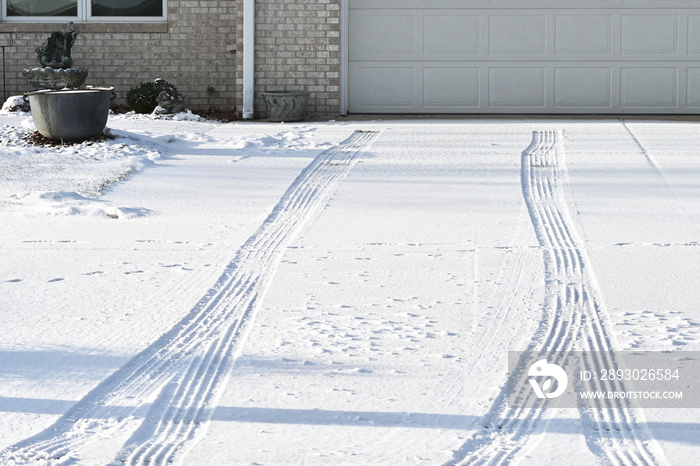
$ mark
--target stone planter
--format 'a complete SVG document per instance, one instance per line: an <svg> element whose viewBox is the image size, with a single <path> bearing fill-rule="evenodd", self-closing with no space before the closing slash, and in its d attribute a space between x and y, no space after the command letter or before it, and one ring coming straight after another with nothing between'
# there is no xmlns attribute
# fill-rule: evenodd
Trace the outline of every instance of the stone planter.
<svg viewBox="0 0 700 466"><path fill-rule="evenodd" d="M28 93L33 120L37 129L44 137L55 140L76 140L85 139L99 134L104 130L108 117L110 101L112 97L112 88L89 88L87 89L47 90Z"/></svg>
<svg viewBox="0 0 700 466"><path fill-rule="evenodd" d="M303 91L269 91L261 94L267 109L269 121L278 122L287 122L300 121L304 119L309 92Z"/></svg>

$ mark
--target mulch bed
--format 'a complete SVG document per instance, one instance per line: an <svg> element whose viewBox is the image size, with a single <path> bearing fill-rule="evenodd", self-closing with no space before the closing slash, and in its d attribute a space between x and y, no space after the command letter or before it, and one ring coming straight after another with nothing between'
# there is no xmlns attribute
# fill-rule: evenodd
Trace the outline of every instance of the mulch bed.
<svg viewBox="0 0 700 466"><path fill-rule="evenodd" d="M206 119L226 123L241 120L240 115L236 112L232 110L221 110L217 108L210 108L206 110L191 110L192 113ZM115 105L110 108L114 114L122 114L130 112L131 110L127 105L121 104L123 105Z"/></svg>
<svg viewBox="0 0 700 466"><path fill-rule="evenodd" d="M22 139L33 145L56 147L65 146L70 146L87 142L88 144L99 143L109 139L103 133L86 139L78 140L51 140L41 135L37 130L28 134Z"/></svg>
<svg viewBox="0 0 700 466"><path fill-rule="evenodd" d="M206 110L193 110L192 112L197 115L203 118L220 122L227 123L233 121L237 121L241 119L237 112L233 111L226 111L213 108Z"/></svg>
<svg viewBox="0 0 700 466"><path fill-rule="evenodd" d="M26 135L23 139L30 144L35 145L54 147L66 146L70 146L87 142L90 144L103 142L109 138L106 135L102 134L81 140L51 140L41 135L37 130ZM239 115L234 111L226 111L213 108L207 110L197 111L193 111L194 114L206 119L226 123L233 121L237 121L241 119ZM110 109L116 114L121 114L131 111L127 106L114 106Z"/></svg>

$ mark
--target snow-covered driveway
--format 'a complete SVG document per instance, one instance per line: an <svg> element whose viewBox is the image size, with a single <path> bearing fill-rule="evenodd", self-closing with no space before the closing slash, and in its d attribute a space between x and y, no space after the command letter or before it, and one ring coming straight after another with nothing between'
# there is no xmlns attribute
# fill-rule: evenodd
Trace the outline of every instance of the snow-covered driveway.
<svg viewBox="0 0 700 466"><path fill-rule="evenodd" d="M84 465L176 461L186 464L437 464L467 461L520 460L527 464L633 462L685 464L700 453L700 409L617 410L592 421L573 408L521 413L502 407L508 352L535 347L585 345L584 334L613 349L700 351L700 130L691 121L491 119L367 120L290 124L165 121L119 116L107 123L116 140L70 149L39 149L23 146L16 137L27 131L27 116L0 115L0 147L0 452L2 463L55 458ZM579 302L557 288L556 263L579 278L589 300ZM553 153L560 167L550 175L537 175ZM591 329L578 306L599 309ZM623 426L624 435L598 428L608 421ZM544 162L529 164L534 150L541 150ZM575 251L559 257L547 251ZM536 131L541 145L530 145Z"/></svg>

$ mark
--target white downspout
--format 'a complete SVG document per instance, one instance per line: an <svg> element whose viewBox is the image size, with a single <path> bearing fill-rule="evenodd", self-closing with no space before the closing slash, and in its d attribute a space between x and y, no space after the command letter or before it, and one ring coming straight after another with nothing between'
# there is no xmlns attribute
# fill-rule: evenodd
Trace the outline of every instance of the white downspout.
<svg viewBox="0 0 700 466"><path fill-rule="evenodd" d="M340 7L340 39L341 43L340 47L340 116L346 116L348 112L348 50L349 46L348 41L348 27L349 5L348 0L341 0Z"/></svg>
<svg viewBox="0 0 700 466"><path fill-rule="evenodd" d="M243 108L242 117L245 119L254 119L254 103L255 93L254 89L255 83L255 0L244 0L243 16Z"/></svg>

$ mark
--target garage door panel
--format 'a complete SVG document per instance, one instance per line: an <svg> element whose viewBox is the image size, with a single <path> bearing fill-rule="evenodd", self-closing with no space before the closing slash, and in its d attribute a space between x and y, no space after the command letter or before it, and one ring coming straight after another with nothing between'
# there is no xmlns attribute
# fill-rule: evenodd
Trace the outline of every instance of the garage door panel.
<svg viewBox="0 0 700 466"><path fill-rule="evenodd" d="M688 19L688 50L689 54L695 54L700 55L700 15L691 15Z"/></svg>
<svg viewBox="0 0 700 466"><path fill-rule="evenodd" d="M622 15L621 19L622 31L622 55L629 54L633 55L660 54L678 54L678 42L679 32L678 28L679 18L675 15L648 15Z"/></svg>
<svg viewBox="0 0 700 466"><path fill-rule="evenodd" d="M351 92L363 97L358 103L361 107L384 107L396 109L403 107L416 108L415 78L415 70L414 66L396 67L382 67L357 65L350 69Z"/></svg>
<svg viewBox="0 0 700 466"><path fill-rule="evenodd" d="M545 107L546 102L545 97L545 68L493 68L489 70L489 105L493 107Z"/></svg>
<svg viewBox="0 0 700 466"><path fill-rule="evenodd" d="M425 107L478 107L480 103L480 89L479 68L453 68L427 67L423 70L424 102Z"/></svg>
<svg viewBox="0 0 700 466"><path fill-rule="evenodd" d="M622 68L621 73L621 107L657 107L672 108L677 106L677 90L678 76L677 69L673 68Z"/></svg>
<svg viewBox="0 0 700 466"><path fill-rule="evenodd" d="M394 12L388 11L373 11L372 14L361 12L351 14L349 21L352 26L349 33L352 46L350 60L385 59L389 57L393 59L397 56L403 56L403 58L412 58L416 56L415 17L411 14L404 14L398 15Z"/></svg>
<svg viewBox="0 0 700 466"><path fill-rule="evenodd" d="M424 54L431 56L441 56L446 54L471 55L480 54L480 17L476 15L466 15L450 11L449 14L426 14L423 19L424 25L423 43Z"/></svg>
<svg viewBox="0 0 700 466"><path fill-rule="evenodd" d="M556 68L554 74L555 106L571 108L584 107L599 107L612 108L612 70L608 68Z"/></svg>
<svg viewBox="0 0 700 466"><path fill-rule="evenodd" d="M490 17L489 28L489 50L492 55L512 54L517 55L525 54L529 55L546 53L546 15L537 15L525 14L523 15L498 15Z"/></svg>
<svg viewBox="0 0 700 466"><path fill-rule="evenodd" d="M612 44L612 15L608 14L604 15L577 14L577 15L562 14L555 16L555 53L559 55L566 54L580 55L584 54L589 55L594 54L609 55L613 53Z"/></svg>
<svg viewBox="0 0 700 466"><path fill-rule="evenodd" d="M688 107L700 109L700 68L692 68L688 69L687 76L688 82L687 103Z"/></svg>

